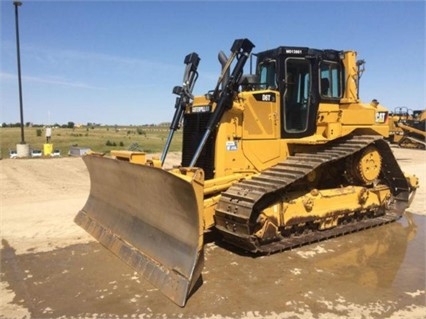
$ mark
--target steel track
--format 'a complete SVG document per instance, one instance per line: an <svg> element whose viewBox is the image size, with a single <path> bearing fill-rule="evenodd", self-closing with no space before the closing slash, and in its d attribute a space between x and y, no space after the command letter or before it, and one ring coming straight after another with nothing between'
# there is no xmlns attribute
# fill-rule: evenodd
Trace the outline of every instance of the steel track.
<svg viewBox="0 0 426 319"><path fill-rule="evenodd" d="M229 243L254 253L268 254L320 241L328 238L335 237L392 222L400 218L407 205L410 192L408 184L387 142L379 136L353 136L334 141L313 152L299 153L289 157L284 161L264 171L259 175L249 180L245 180L235 184L223 193L216 209L215 217L216 227L223 236L224 240ZM362 214L363 217L371 215L368 219L361 217L327 230L307 230L301 234L277 237L273 242L261 243L253 234L253 230L257 217L262 210L275 203L288 192L309 173L316 169L330 165L355 154L370 145L374 145L378 149L382 159L382 165L381 176L382 182L388 185L395 201L399 203L385 210L379 208L371 214Z"/></svg>

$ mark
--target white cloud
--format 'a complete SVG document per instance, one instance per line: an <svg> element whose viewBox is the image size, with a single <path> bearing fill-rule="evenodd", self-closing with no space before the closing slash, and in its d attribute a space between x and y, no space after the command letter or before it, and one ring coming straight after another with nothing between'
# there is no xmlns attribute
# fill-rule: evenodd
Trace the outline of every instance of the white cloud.
<svg viewBox="0 0 426 319"><path fill-rule="evenodd" d="M43 48L31 45L24 45L21 49L22 53L25 54L31 55L38 58L39 60L43 60L47 63L56 64L62 64L66 61L84 61L87 63L107 63L110 65L114 65L118 64L123 65L145 67L151 67L164 69L168 69L172 67L177 67L176 65L144 59L132 58L101 53L68 49L61 49ZM13 49L11 45L9 49Z"/></svg>
<svg viewBox="0 0 426 319"><path fill-rule="evenodd" d="M23 75L21 80L28 82L38 83L54 85L58 85L62 86L79 88L88 89L101 90L105 90L106 88L89 85L85 83L80 82L76 82L60 79L53 77L39 77ZM8 81L10 80L17 81L17 75L5 72L0 72L0 79L1 81L5 80Z"/></svg>

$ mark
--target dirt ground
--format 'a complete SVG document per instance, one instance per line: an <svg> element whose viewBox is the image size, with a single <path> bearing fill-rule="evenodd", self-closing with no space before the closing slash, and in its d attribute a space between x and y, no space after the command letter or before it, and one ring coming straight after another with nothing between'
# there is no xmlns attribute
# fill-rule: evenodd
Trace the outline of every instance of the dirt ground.
<svg viewBox="0 0 426 319"><path fill-rule="evenodd" d="M426 151L392 148L404 172L418 175L421 186L411 207L400 221L376 228L265 257L255 258L241 254L212 239L205 239L205 267L202 274L204 282L190 298L185 308L178 307L102 246L73 222L75 215L85 204L89 191L89 176L82 159L69 157L50 159L0 160L1 202L1 221L0 318L322 318L326 319L341 318L426 318L425 282L426 185ZM177 155L171 154L168 165L176 161Z"/></svg>

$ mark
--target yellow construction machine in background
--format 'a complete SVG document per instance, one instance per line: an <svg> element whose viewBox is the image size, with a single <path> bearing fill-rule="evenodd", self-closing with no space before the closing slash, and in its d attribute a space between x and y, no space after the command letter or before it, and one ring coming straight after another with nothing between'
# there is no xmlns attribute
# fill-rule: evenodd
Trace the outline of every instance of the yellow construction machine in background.
<svg viewBox="0 0 426 319"><path fill-rule="evenodd" d="M390 130L388 139L392 143L398 144L400 147L409 148L426 149L426 109L422 110L412 110L405 107L397 107L390 116L389 126Z"/></svg>
<svg viewBox="0 0 426 319"><path fill-rule="evenodd" d="M389 111L378 103L361 103L358 90L360 75L363 70L363 61L358 61L355 51L321 50L304 47L281 46L277 48L252 54L253 44L249 39L237 39L232 45L229 57L223 52L219 53L222 71L214 89L201 96L193 96L192 92L198 76L197 68L201 58L194 52L185 57L184 85L173 90L177 96L174 116L161 158L148 160L143 153L120 151L109 156L89 155L83 157L90 174L91 188L87 202L74 221L81 226L180 306L184 306L196 282L200 279L203 263L203 237L206 230L215 229L223 240L243 250L256 254L270 254L336 236L392 222L400 218L412 199L418 184L417 177L403 174L385 138L389 135ZM181 165L170 170L162 169L174 131L183 129ZM254 72L245 75L242 70L248 60L254 65Z"/></svg>

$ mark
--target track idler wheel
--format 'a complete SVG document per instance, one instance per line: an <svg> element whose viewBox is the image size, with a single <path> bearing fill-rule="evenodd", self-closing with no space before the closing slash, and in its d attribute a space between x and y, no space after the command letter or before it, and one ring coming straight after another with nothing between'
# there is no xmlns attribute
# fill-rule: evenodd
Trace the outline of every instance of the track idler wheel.
<svg viewBox="0 0 426 319"><path fill-rule="evenodd" d="M370 145L363 150L351 157L347 164L348 164L351 178L355 181L368 185L372 184L379 176L382 166L382 159L380 154L376 147Z"/></svg>

